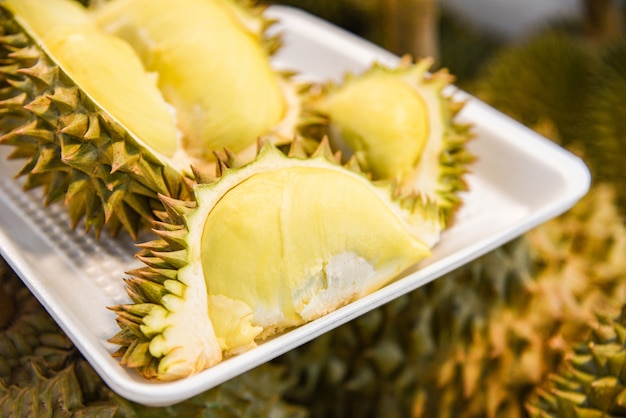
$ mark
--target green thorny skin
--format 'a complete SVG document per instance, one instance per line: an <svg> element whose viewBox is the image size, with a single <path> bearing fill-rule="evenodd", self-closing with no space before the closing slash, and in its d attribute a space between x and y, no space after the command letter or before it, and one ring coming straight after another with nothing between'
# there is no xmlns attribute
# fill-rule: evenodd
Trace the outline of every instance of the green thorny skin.
<svg viewBox="0 0 626 418"><path fill-rule="evenodd" d="M526 405L530 418L579 418L622 417L626 416L626 306L623 305L621 313L616 314L606 307L604 312L598 314L595 323L590 324L589 338L577 344L568 351L561 365L547 380L544 384L535 388Z"/></svg>
<svg viewBox="0 0 626 418"><path fill-rule="evenodd" d="M450 88L453 78L446 70L428 73L433 61L427 57L415 63L406 55L395 68L389 68L377 63L362 74L347 74L342 83L338 84L331 82L314 86L305 102L305 108L320 118L320 123L309 128L321 129L329 136L332 146L342 151L345 157L355 156L365 171L375 180L387 179L397 182L399 193L405 196L418 194L435 203L442 211L448 226L452 221L455 213L461 204L461 192L466 191L467 187L464 177L474 157L465 146L472 137L471 126L457 122L457 116L463 106L462 102L455 100L445 89Z"/></svg>
<svg viewBox="0 0 626 418"><path fill-rule="evenodd" d="M121 346L117 354L124 365L151 379L170 380L184 377L209 367L227 357L249 349L267 337L312 320L379 288L430 254L430 249L438 240L443 225L440 213L435 206L415 197L398 200L389 185L375 185L362 174L339 164L324 140L311 156L296 141L287 156L266 141L254 162L240 166L230 153L220 159L219 180L195 187L196 201L192 203L163 198L166 210L155 230L160 238L144 245L139 257L147 266L130 272L127 290L133 303L114 307L121 330L111 341Z"/></svg>

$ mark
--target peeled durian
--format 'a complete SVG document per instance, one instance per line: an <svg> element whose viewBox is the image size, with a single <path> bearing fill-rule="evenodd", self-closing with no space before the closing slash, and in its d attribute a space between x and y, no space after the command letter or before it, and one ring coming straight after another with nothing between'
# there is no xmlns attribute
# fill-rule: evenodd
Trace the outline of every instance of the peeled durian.
<svg viewBox="0 0 626 418"><path fill-rule="evenodd" d="M449 223L461 203L460 192L468 189L464 179L468 165L474 159L465 146L471 135L470 127L455 122L455 115L462 109L462 104L443 92L453 79L446 70L440 70L433 74L426 73L432 64L432 59L423 59L414 64L407 56L395 69L376 64L363 74L347 76L340 84L330 83L313 90L306 102L307 109L325 120L327 133L334 148L341 150L347 158L354 155L363 168L375 180L390 180L398 183L398 193L404 196L419 195L433 202L442 210L445 220Z"/></svg>
<svg viewBox="0 0 626 418"><path fill-rule="evenodd" d="M143 245L139 258L148 266L130 273L134 276L126 281L133 304L114 307L121 330L111 341L121 346L117 353L123 364L152 379L170 380L185 377L218 363L223 358L249 349L267 337L315 319L381 287L430 254L431 247L437 243L443 226L439 210L418 198L397 200L390 186L377 186L364 176L334 162L324 141L318 151L311 157L287 156L267 142L252 163L238 166L231 156L222 161L223 171L217 181L196 186L194 204L164 198L167 213L156 231L160 239Z"/></svg>
<svg viewBox="0 0 626 418"><path fill-rule="evenodd" d="M247 9L228 0L183 1L175 3L176 13L168 9L175 2L137 4L143 14L131 15L131 3L124 2L124 17L114 14L119 2L105 3L92 12L72 0L6 0L1 3L0 72L0 143L16 147L10 157L28 160L19 174L26 177L25 188L44 186L48 203L65 200L74 225L85 217L86 228L99 232L106 223L114 234L123 227L135 238L139 229L154 218L153 211L163 209L158 194L185 200L191 198L189 179L193 177L191 165L198 169L214 163L213 151L227 147L236 153L254 147L258 136L265 134L279 143L291 138L289 131L290 121L298 111L287 97L287 83L269 67L269 57L276 41L263 39L267 22ZM96 22L130 33L132 28L143 34L155 25L168 30L143 39L139 47L104 31ZM185 40L200 45L227 47L228 55L217 49L185 48ZM181 30L203 28L195 37ZM216 31L213 38L207 38L210 28ZM206 24L207 14L212 24Z"/></svg>

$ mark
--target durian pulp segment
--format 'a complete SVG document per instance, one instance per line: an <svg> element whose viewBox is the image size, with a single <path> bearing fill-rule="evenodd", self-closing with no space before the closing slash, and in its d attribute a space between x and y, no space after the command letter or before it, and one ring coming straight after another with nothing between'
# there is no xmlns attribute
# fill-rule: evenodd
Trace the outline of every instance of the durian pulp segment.
<svg viewBox="0 0 626 418"><path fill-rule="evenodd" d="M430 129L428 116L429 108L419 93L408 88L404 81L389 74L383 74L375 78L369 77L352 80L337 92L329 95L319 104L318 109L330 116L333 142L346 143L338 146L343 150L348 150L348 155L355 154L366 170L372 173L375 179L403 177L417 164L428 138Z"/></svg>
<svg viewBox="0 0 626 418"><path fill-rule="evenodd" d="M362 176L319 160L294 161L283 158L264 158L259 165L222 179L226 192L218 191L210 184L195 188L199 207L188 219L189 266L182 268L179 274L182 282L206 283L211 320L222 349L229 353L234 353L253 345L255 340L314 319L334 310L383 286L403 271L431 254L425 240L432 242L432 236L422 238L414 235L407 224L418 221L428 225L430 234L438 236L440 228L437 218L427 219L398 210L387 195L374 187Z"/></svg>
<svg viewBox="0 0 626 418"><path fill-rule="evenodd" d="M173 114L169 106L165 102L155 83L154 77L146 73L140 61L130 46L114 37L103 33L92 23L85 9L76 3L68 0L6 0L4 4L13 12L16 19L21 25L46 53L91 100L125 128L140 142L144 144L158 156L172 157L178 148L178 135Z"/></svg>
<svg viewBox="0 0 626 418"><path fill-rule="evenodd" d="M138 51L147 69L159 73L158 84L165 98L177 111L178 122L183 135L185 150L196 157L213 160L213 151L227 148L237 153L256 143L257 138L279 123L286 113L286 104L277 74L272 70L267 53L263 48L260 35L249 31L223 0L113 0L94 11L94 18L103 29L128 41Z"/></svg>
<svg viewBox="0 0 626 418"><path fill-rule="evenodd" d="M331 142L347 156L354 154L375 180L385 179L399 181L401 194L406 196L418 194L444 208L446 218L450 217L458 203L457 191L466 189L462 177L466 170L465 166L473 158L462 148L470 136L468 127L455 124L452 119L461 106L442 93L453 79L444 69L431 74L427 72L432 63L432 59L423 59L414 64L405 58L397 68L388 68L376 64L363 74L349 76L339 85L330 84L311 95L310 108L327 118Z"/></svg>

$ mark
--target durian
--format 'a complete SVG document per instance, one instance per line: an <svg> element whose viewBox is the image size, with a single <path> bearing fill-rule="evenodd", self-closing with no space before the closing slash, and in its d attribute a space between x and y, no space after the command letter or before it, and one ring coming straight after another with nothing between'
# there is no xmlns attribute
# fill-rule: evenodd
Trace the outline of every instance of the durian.
<svg viewBox="0 0 626 418"><path fill-rule="evenodd" d="M159 51L133 48L126 41L107 33L95 23L106 21L107 27L123 25L125 34L131 33L132 26L114 12L118 2L99 6L93 13L72 0L5 0L0 5L2 23L0 81L0 143L15 147L10 158L24 158L27 162L18 174L26 177L25 188L44 186L47 203L66 201L74 225L84 218L86 228L99 232L106 223L114 234L124 227L135 239L138 230L154 218L153 211L162 209L158 194L185 200L191 198L189 179L193 177L191 164L197 169L214 163L213 151L226 147L236 152L255 146L257 137L266 134L280 142L291 138L286 120L298 113L286 97L286 82L269 68L269 55L276 46L275 41L263 39L267 22L244 7L227 0L185 1L176 3L176 9L185 15L161 11L153 1L141 11L138 31L142 33L155 22L164 26L171 37L143 40L157 45ZM197 26L216 30L213 39L230 34L229 39L240 39L242 45L187 36L181 29L193 29ZM206 45L227 46L229 54L216 55L221 51L186 49L181 37ZM168 60L175 68L189 70L191 74L174 73ZM212 11L212 25L205 25L203 19ZM192 103L193 99L201 98L199 105ZM160 8L175 4L167 1Z"/></svg>
<svg viewBox="0 0 626 418"><path fill-rule="evenodd" d="M586 140L581 146L586 160L593 170L594 178L598 180L611 182L617 186L620 192L617 199L623 214L626 214L626 194L621 186L626 172L621 155L626 144L626 108L623 104L622 98L626 95L626 39L622 38L608 44L599 50L599 62L591 83L592 92L589 96L582 117L585 122L583 134Z"/></svg>
<svg viewBox="0 0 626 418"><path fill-rule="evenodd" d="M561 145L569 148L582 141L590 140L585 134L585 113L588 101L594 95L592 87L594 74L598 63L598 58L593 49L579 38L561 29L550 29L537 34L514 46L501 49L485 64L472 88L471 92L494 107L553 140Z"/></svg>
<svg viewBox="0 0 626 418"><path fill-rule="evenodd" d="M221 175L217 181L196 186L194 203L164 198L167 212L155 231L161 238L145 244L139 258L148 266L131 272L133 277L126 281L133 304L115 306L121 331L110 341L121 346L117 353L123 365L136 369L146 378L166 380L182 378L214 365L223 358L249 349L267 337L317 318L381 287L430 254L430 249L438 242L443 225L440 214L436 207L418 198L396 199L390 185L374 185L363 175L336 163L325 141L311 157L295 146L290 158L266 141L253 162L240 167L230 154L223 157Z"/></svg>
<svg viewBox="0 0 626 418"><path fill-rule="evenodd" d="M183 140L186 151L199 158L213 160L213 151L227 148L236 153L247 150L252 159L256 148L256 139L260 136L273 137L276 143L290 142L293 138L295 124L298 118L298 98L290 83L271 67L269 58L277 46L275 39L266 37L266 29L272 23L261 15L262 8L243 7L233 0L183 0L175 2L167 0L113 0L96 7L93 13L95 22L105 31L126 40L136 50L147 70L158 74L157 83L166 101L176 109L178 126L185 133Z"/></svg>
<svg viewBox="0 0 626 418"><path fill-rule="evenodd" d="M605 312L598 312L597 319L588 329L589 337L569 349L559 369L549 376L545 383L535 388L525 404L530 417L543 418L554 417L567 418L622 417L626 415L626 305L619 314L612 309L605 307Z"/></svg>
<svg viewBox="0 0 626 418"><path fill-rule="evenodd" d="M445 221L449 223L461 203L460 192L468 189L463 177L473 157L467 150L466 143L471 137L470 126L455 122L455 116L464 105L443 92L453 79L445 69L432 74L427 73L432 64L432 59L423 59L415 64L406 56L395 69L376 64L363 74L350 74L339 84L329 82L321 88L312 89L312 93L306 101L306 107L324 119L328 135L334 148L341 150L346 157L355 156L363 168L375 180L390 180L398 183L398 193L403 196L420 195L436 204L442 210Z"/></svg>

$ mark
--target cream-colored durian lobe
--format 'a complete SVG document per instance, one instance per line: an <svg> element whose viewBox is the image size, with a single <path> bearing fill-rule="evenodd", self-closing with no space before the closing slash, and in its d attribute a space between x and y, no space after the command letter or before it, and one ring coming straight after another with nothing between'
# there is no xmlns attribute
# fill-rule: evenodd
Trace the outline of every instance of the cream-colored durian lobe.
<svg viewBox="0 0 626 418"><path fill-rule="evenodd" d="M406 56L395 69L376 64L360 75L349 74L340 84L329 83L322 86L315 86L305 105L309 111L324 118L327 132L334 147L341 150L346 156L355 156L365 170L376 180L389 180L399 182L401 195L419 194L437 204L442 210L446 219L450 221L460 204L459 192L467 189L463 177L472 158L464 146L471 136L468 126L456 123L454 119L463 104L454 101L444 90L451 85L452 77L444 70L428 73L432 60L425 58L413 64Z"/></svg>
<svg viewBox="0 0 626 418"><path fill-rule="evenodd" d="M129 293L136 305L115 307L120 314L121 333L111 341L121 344L122 361L149 378L164 379L178 378L193 369L198 371L227 356L249 349L267 337L313 320L378 289L430 254L430 249L438 240L443 225L438 211L417 199L396 201L391 187L376 186L363 175L331 161L321 152L310 158L288 157L267 142L252 163L237 167L226 167L218 181L195 187L196 204L166 199L167 214L157 231L161 238L145 245L141 258L149 266L132 273L136 278L129 279ZM144 314L129 319L125 312L135 312L138 306L146 307ZM144 349L135 348L137 341L143 341Z"/></svg>
<svg viewBox="0 0 626 418"><path fill-rule="evenodd" d="M288 85L270 65L269 54L264 45L265 25L261 16L244 15L243 8L228 0L115 0L96 8L93 14L95 20L102 29L127 41L137 52L147 69L158 74L158 84L166 100L175 108L186 151L200 160L213 160L213 151L226 147L237 154L254 144L257 137L270 133L286 117L293 102L286 97ZM290 132L281 141L289 141L294 132Z"/></svg>

